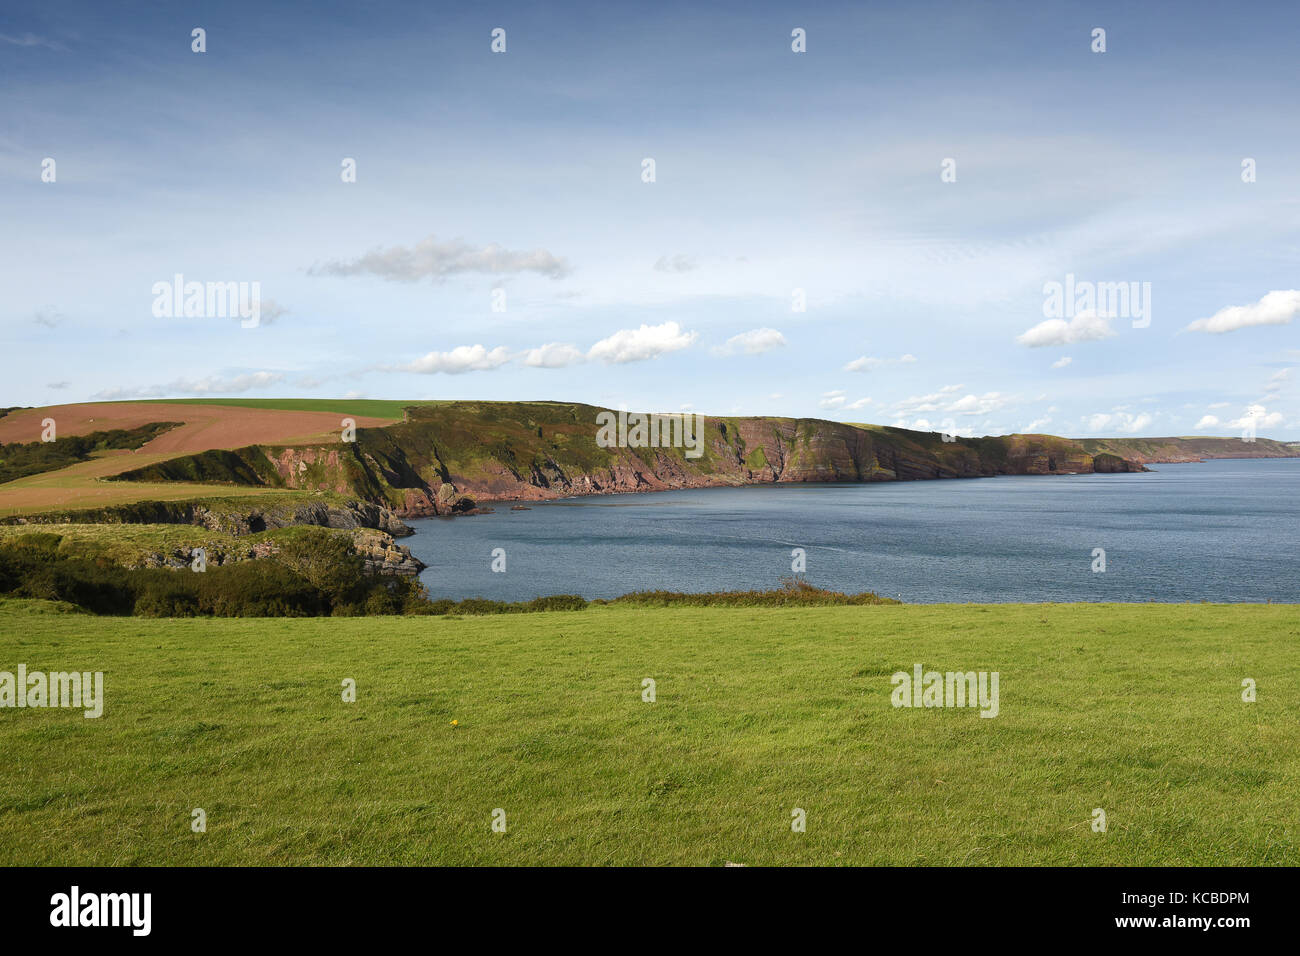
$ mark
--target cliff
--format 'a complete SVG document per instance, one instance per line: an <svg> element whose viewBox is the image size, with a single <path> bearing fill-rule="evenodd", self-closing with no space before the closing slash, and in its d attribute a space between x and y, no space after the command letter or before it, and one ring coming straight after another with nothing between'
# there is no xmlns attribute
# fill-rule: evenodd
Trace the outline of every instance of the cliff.
<svg viewBox="0 0 1300 956"><path fill-rule="evenodd" d="M1250 442L1237 438L1189 436L1185 437L1118 439L1076 439L1076 443L1092 455L1107 453L1140 463L1169 463L1192 462L1215 459L1266 458L1300 457L1300 446L1270 439L1258 438Z"/></svg>
<svg viewBox="0 0 1300 956"><path fill-rule="evenodd" d="M1065 474L1145 470L1142 465L1106 449L1094 454L1077 442L1048 435L1019 435L946 441L937 433L809 419L704 417L698 458L682 447L603 447L597 440L601 410L589 405L543 402L451 402L409 408L406 421L379 428L358 429L355 442L277 446L257 445L176 458L117 475L114 480L223 482L348 495L407 517L463 512L483 501L539 500L569 496L777 482L854 482L983 477L1007 474Z"/></svg>

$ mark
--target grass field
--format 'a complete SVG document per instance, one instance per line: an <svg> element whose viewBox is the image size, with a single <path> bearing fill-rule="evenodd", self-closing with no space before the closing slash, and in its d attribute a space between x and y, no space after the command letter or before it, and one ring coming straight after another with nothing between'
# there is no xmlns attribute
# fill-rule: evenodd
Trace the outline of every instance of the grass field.
<svg viewBox="0 0 1300 956"><path fill-rule="evenodd" d="M123 456L100 457L55 471L31 476L0 485L0 517L38 513L61 513L131 504L142 501L168 501L185 502L210 499L289 497L303 493L253 486L166 482L116 482L100 480L125 469L164 460L169 456L140 455L129 459Z"/></svg>
<svg viewBox="0 0 1300 956"><path fill-rule="evenodd" d="M372 399L327 399L295 398L277 399L265 398L245 399L223 398L218 399L191 398L187 399L148 399L122 404L168 404L209 405L287 411L316 411L369 416L400 421L404 418L404 409L409 406L440 404L438 400L420 401L403 401Z"/></svg>
<svg viewBox="0 0 1300 956"><path fill-rule="evenodd" d="M103 670L106 705L98 721L71 710L0 709L0 864L1092 864L1300 864L1300 609L1284 606L1026 605L767 609L727 608L593 608L580 612L481 617L175 621L86 617L38 602L0 602L0 670ZM999 671L1000 715L983 720L974 709L894 709L889 675L919 663L938 670ZM192 809L207 811L207 833L190 832ZM1258 702L1242 702L1242 678L1257 681ZM357 702L341 701L342 679L356 679ZM657 681L657 702L642 702L642 679ZM1107 812L1108 832L1092 832L1093 808ZM807 832L790 830L795 807L807 811ZM506 810L506 833L490 828L495 808Z"/></svg>
<svg viewBox="0 0 1300 956"><path fill-rule="evenodd" d="M63 438L114 429L140 428L160 420L182 423L135 449L100 452L91 459L0 484L0 517L116 506L151 500L173 501L207 497L266 494L268 489L233 485L143 481L108 481L111 477L171 459L214 449L231 449L253 444L291 445L338 441L343 416L351 416L360 428L376 427L403 420L405 402L370 400L254 399L182 399L69 404L35 409L19 409L0 418L0 443L37 442L47 419L57 422L57 434Z"/></svg>
<svg viewBox="0 0 1300 956"><path fill-rule="evenodd" d="M197 547L206 548L209 557L234 552L246 552L262 542L283 540L306 531L301 525L238 535L212 530L202 526L179 524L63 524L53 523L36 525L0 525L0 547L33 534L51 534L60 536L58 553L72 557L103 558L130 567L139 566L147 556L159 553L169 555L178 550Z"/></svg>

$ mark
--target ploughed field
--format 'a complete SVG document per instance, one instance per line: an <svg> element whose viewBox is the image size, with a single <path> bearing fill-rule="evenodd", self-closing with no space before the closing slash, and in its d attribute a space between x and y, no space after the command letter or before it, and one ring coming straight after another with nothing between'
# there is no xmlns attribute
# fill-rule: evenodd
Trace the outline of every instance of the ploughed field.
<svg viewBox="0 0 1300 956"><path fill-rule="evenodd" d="M590 608L584 611L466 617L160 620L86 617L40 601L0 601L0 672L103 672L103 716L87 720L81 710L0 707L0 864L834 864L1295 865L1300 862L1300 608L1256 605L964 605L772 608ZM923 670L998 673L997 717L984 718L979 707L895 708L893 674ZM205 811L207 832L192 832L193 810ZM805 832L791 830L794 810L805 811ZM346 679L355 680L356 702L342 700ZM1106 812L1106 832L1093 831L1096 809ZM1255 682L1257 700L1242 701L1246 679ZM504 811L505 832L492 829L497 810Z"/></svg>
<svg viewBox="0 0 1300 956"><path fill-rule="evenodd" d="M0 416L0 446L40 441L46 432L45 421L53 419L56 438L136 428L160 421L177 424L137 448L112 451L75 464L0 484L0 516L68 509L99 508L145 500L177 501L216 496L242 496L268 493L266 489L233 487L223 483L105 482L119 473L210 449L231 449L258 442L288 444L337 439L343 416L351 417L358 427L376 427L402 420L402 402L306 400L225 400L221 403L197 400L84 403L15 410Z"/></svg>

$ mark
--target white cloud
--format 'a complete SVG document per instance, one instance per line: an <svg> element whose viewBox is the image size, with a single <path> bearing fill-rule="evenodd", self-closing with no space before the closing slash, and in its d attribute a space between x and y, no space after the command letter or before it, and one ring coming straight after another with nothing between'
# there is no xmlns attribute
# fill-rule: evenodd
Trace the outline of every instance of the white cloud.
<svg viewBox="0 0 1300 956"><path fill-rule="evenodd" d="M740 353L752 355L761 354L776 348L784 347L788 344L782 333L777 330L764 327L741 333L729 338L723 346L714 350L717 355L729 355Z"/></svg>
<svg viewBox="0 0 1300 956"><path fill-rule="evenodd" d="M621 330L593 345L587 354L589 358L613 364L619 364L655 358L663 354L687 348L696 341L699 333L683 331L677 322L671 321L655 326L642 325L636 330Z"/></svg>
<svg viewBox="0 0 1300 956"><path fill-rule="evenodd" d="M1220 334L1253 326L1289 324L1300 312L1300 290L1270 291L1253 305L1226 307L1208 318L1198 319L1185 328L1189 331L1201 331L1213 334Z"/></svg>
<svg viewBox="0 0 1300 956"><path fill-rule="evenodd" d="M427 374L460 374L472 371L495 369L508 362L512 356L505 347L499 346L490 350L479 343L472 346L460 346L446 352L433 351L407 365L399 366L399 370Z"/></svg>
<svg viewBox="0 0 1300 956"><path fill-rule="evenodd" d="M460 346L446 352L431 352L411 363L385 368L428 374L459 374L468 372L496 369L515 359L526 367L543 368L562 368L592 360L618 364L648 359L689 346L699 335L694 332L684 332L676 322L668 322L658 326L642 326L635 330L622 330L596 343L585 354L574 344L553 342L515 354L503 345L488 350L484 345Z"/></svg>
<svg viewBox="0 0 1300 956"><path fill-rule="evenodd" d="M1194 427L1195 430L1199 430L1217 427L1220 423L1219 419L1215 416L1206 414L1200 418Z"/></svg>
<svg viewBox="0 0 1300 956"><path fill-rule="evenodd" d="M561 368L580 363L586 359L583 352L571 344L549 343L528 351L522 356L522 361L525 366L547 368Z"/></svg>
<svg viewBox="0 0 1300 956"><path fill-rule="evenodd" d="M1063 319L1048 319L1034 326L1017 337L1017 342L1030 348L1068 345L1108 338L1116 334L1110 325L1111 318L1097 315L1094 310L1085 310L1067 321Z"/></svg>
<svg viewBox="0 0 1300 956"><path fill-rule="evenodd" d="M950 420L943 422L933 422L925 418L919 418L909 421L905 418L899 418L892 423L892 427L928 432L941 432L960 437L974 437L974 431L973 427L959 427Z"/></svg>
<svg viewBox="0 0 1300 956"><path fill-rule="evenodd" d="M1051 366L1052 369L1064 368L1072 363L1072 357L1066 356L1054 362Z"/></svg>
<svg viewBox="0 0 1300 956"><path fill-rule="evenodd" d="M1118 411L1111 413L1099 413L1088 416L1085 420L1087 429L1093 432L1109 431L1120 434L1133 434L1149 426L1154 421L1153 416L1145 412L1134 415L1126 412Z"/></svg>
<svg viewBox="0 0 1300 956"><path fill-rule="evenodd" d="M1269 412L1264 405L1254 404L1247 408L1241 417L1228 423L1229 427L1243 430L1250 428L1256 430L1264 428L1271 428L1283 425L1285 421L1284 416L1278 412Z"/></svg>
<svg viewBox="0 0 1300 956"><path fill-rule="evenodd" d="M332 261L309 270L309 274L341 276L373 275L389 281L410 282L425 278L440 280L459 274L476 273L503 275L532 272L554 279L564 278L572 271L567 261L543 249L527 251L512 251L495 244L475 248L458 239L440 243L431 235L411 247L395 246L385 249L376 249L352 261Z"/></svg>
<svg viewBox="0 0 1300 956"><path fill-rule="evenodd" d="M938 392L920 396L912 396L897 403L895 407L895 414L902 418L920 413L934 412L942 409L942 403L950 400L950 396L965 386L961 384L943 386Z"/></svg>
<svg viewBox="0 0 1300 956"><path fill-rule="evenodd" d="M1004 407L1013 401L1013 397L997 392L988 392L981 396L969 394L947 405L943 410L962 415L985 415Z"/></svg>
<svg viewBox="0 0 1300 956"><path fill-rule="evenodd" d="M846 393L842 390L833 390L824 393L819 401L819 406L824 409L831 410L857 410L867 406L872 400L867 396L848 403Z"/></svg>
<svg viewBox="0 0 1300 956"><path fill-rule="evenodd" d="M1053 420L1049 417L1042 417L1034 420L1024 426L1021 432L1025 434L1030 434L1034 433L1040 428L1048 424Z"/></svg>
<svg viewBox="0 0 1300 956"><path fill-rule="evenodd" d="M914 355L905 354L896 359L887 359L865 356L860 357L847 363L844 367L844 371L857 372L868 372L885 365L898 364L911 364L917 361Z"/></svg>

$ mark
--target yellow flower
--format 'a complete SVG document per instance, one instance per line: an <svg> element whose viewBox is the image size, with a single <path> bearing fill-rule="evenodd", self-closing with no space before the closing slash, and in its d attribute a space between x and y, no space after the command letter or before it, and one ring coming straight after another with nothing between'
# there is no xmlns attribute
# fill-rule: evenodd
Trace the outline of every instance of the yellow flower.
<svg viewBox="0 0 1300 956"><path fill-rule="evenodd" d="M452 726L458 726L458 720L454 719L450 722Z"/></svg>

